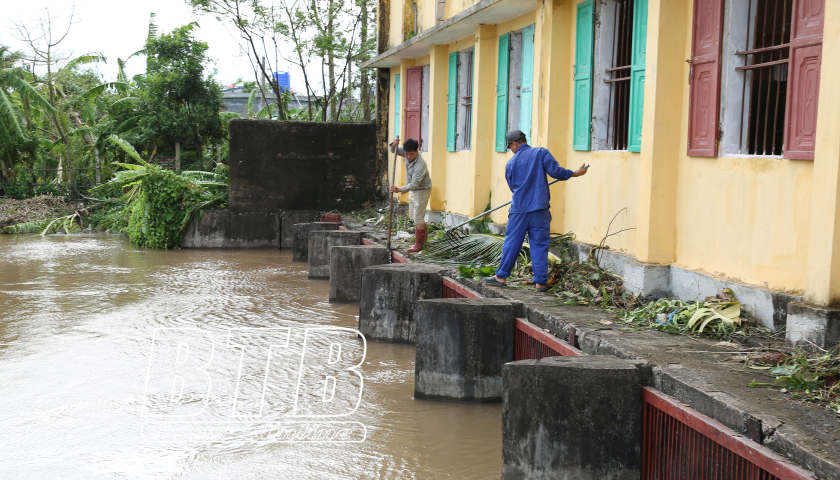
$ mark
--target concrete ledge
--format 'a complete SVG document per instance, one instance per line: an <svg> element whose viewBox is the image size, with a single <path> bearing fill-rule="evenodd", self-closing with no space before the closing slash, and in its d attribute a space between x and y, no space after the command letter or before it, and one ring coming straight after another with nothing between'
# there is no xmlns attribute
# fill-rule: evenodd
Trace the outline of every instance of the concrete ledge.
<svg viewBox="0 0 840 480"><path fill-rule="evenodd" d="M356 302L360 301L362 274L363 269L372 266L385 264L389 263L388 251L384 246L370 245L362 246L333 246L330 255L330 273L329 300L337 302Z"/></svg>
<svg viewBox="0 0 840 480"><path fill-rule="evenodd" d="M642 386L640 373L632 362L609 356L582 356L578 357L550 357L539 360L524 360L504 365L503 450L502 479L638 480L641 473Z"/></svg>
<svg viewBox="0 0 840 480"><path fill-rule="evenodd" d="M609 355L637 361L645 361L648 367L640 369L643 385L653 387L734 430L772 449L781 455L813 471L822 478L840 480L840 419L827 409L799 405L777 389L748 388L751 381L773 382L764 372L749 369L740 363L727 361L732 355L732 348L713 339L687 337L650 330L645 331L621 330L621 321L611 314L589 307L554 306L550 296L523 289L489 287L480 281L457 279L463 284L488 297L522 301L529 321L563 339L567 338L571 327L575 329L576 343L583 352L590 355Z"/></svg>
<svg viewBox="0 0 840 480"><path fill-rule="evenodd" d="M779 330L786 327L788 304L792 302L801 302L803 297L771 290L718 278L672 265L663 265L642 263L629 256L607 250L600 252L602 266L624 278L626 288L634 292L639 292L644 297L668 297L688 301L695 301L714 295L726 288L730 288L742 304L750 305L756 318L766 327ZM573 242L572 246L581 261L588 258L591 246Z"/></svg>
<svg viewBox="0 0 840 480"><path fill-rule="evenodd" d="M374 266L363 269L362 277L359 322L359 330L367 338L373 340L415 344L416 335L415 310L418 300L442 298L443 283L441 275L447 272L446 268L429 264L403 263Z"/></svg>
<svg viewBox="0 0 840 480"><path fill-rule="evenodd" d="M309 246L308 261L309 271L308 278L313 279L328 279L330 276L330 267L331 251L334 246L355 246L361 244L362 233L357 231L343 230L336 230L334 231L327 230L323 231L312 231L309 235Z"/></svg>
<svg viewBox="0 0 840 480"><path fill-rule="evenodd" d="M342 223L326 222L313 222L294 225L294 235L292 248L293 254L293 261L308 261L309 249L309 235L311 231L334 230L338 230Z"/></svg>
<svg viewBox="0 0 840 480"><path fill-rule="evenodd" d="M318 222L320 219L320 212L316 210L286 210L281 213L281 248L285 248L292 249L294 240L294 224Z"/></svg>
<svg viewBox="0 0 840 480"><path fill-rule="evenodd" d="M840 309L814 306L803 302L793 302L788 305L788 311L786 331L786 337L787 341L805 346L815 345L823 349L830 349L840 343Z"/></svg>
<svg viewBox="0 0 840 480"><path fill-rule="evenodd" d="M204 212L198 222L193 221L188 225L181 243L181 248L280 248L280 222L278 214L270 213L245 213L235 214L227 210L209 210Z"/></svg>
<svg viewBox="0 0 840 480"><path fill-rule="evenodd" d="M498 402L502 400L502 365L514 359L515 313L516 308L511 302L499 299L477 298L422 300L417 303L415 313L416 327L415 398L439 399L465 401Z"/></svg>

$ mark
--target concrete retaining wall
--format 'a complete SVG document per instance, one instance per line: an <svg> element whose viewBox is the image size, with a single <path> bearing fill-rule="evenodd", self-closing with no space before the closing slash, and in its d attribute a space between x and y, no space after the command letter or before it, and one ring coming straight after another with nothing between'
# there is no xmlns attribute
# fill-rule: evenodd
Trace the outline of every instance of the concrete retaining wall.
<svg viewBox="0 0 840 480"><path fill-rule="evenodd" d="M279 215L274 213L249 213L235 214L228 210L206 210L198 222L191 222L187 227L181 244L181 248L280 248L280 224Z"/></svg>
<svg viewBox="0 0 840 480"><path fill-rule="evenodd" d="M387 170L386 164L377 165L376 125L372 122L286 122L263 120L233 120L230 125L230 209L234 212L278 212L282 210L310 210L329 211L335 209L349 211L374 198L381 198L380 182Z"/></svg>

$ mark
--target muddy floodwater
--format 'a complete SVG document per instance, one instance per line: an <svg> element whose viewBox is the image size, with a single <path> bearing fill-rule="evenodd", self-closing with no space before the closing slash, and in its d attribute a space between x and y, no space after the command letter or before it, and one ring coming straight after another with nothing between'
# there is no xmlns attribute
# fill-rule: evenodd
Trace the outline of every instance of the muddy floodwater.
<svg viewBox="0 0 840 480"><path fill-rule="evenodd" d="M307 279L306 263L292 263L290 251L204 250L152 251L132 247L124 237L115 235L73 236L0 235L0 478L67 479L158 478L245 479L274 478L305 479L499 479L501 466L501 406L413 400L414 346L367 342L346 335L327 355L331 363L341 355L365 355L359 378L336 375L329 395L337 415L352 405L354 390L362 397L355 412L328 420L361 426L365 440L349 442L278 441L269 435L273 425L296 419L306 407L320 419L331 412L318 406L329 396L319 366L303 367L302 359L317 354L317 341L303 348L306 327L357 327L358 304L328 303L328 281ZM213 358L205 367L206 378L186 375L190 362ZM168 358L179 365L180 381L159 366ZM231 339L231 332L257 332ZM205 430L209 425L224 426L221 430ZM175 398L180 406L166 410Z"/></svg>

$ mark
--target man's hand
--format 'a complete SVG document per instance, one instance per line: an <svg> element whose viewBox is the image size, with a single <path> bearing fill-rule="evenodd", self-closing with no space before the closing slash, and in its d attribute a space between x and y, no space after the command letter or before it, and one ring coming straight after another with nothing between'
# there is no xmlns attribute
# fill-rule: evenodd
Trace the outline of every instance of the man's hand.
<svg viewBox="0 0 840 480"><path fill-rule="evenodd" d="M401 191L399 187L395 186L390 186L389 189L391 193L401 193Z"/></svg>
<svg viewBox="0 0 840 480"><path fill-rule="evenodd" d="M588 169L587 168L586 164L584 163L579 169L573 172L572 177L577 177L582 176L586 174Z"/></svg>
<svg viewBox="0 0 840 480"><path fill-rule="evenodd" d="M394 147L394 146L398 146L400 142L400 138L398 135L394 140L389 146Z"/></svg>

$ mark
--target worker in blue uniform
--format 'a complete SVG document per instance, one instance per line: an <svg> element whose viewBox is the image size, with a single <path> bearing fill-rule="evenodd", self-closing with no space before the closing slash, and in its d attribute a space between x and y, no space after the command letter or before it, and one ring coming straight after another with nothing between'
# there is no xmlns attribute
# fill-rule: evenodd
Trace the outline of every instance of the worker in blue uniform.
<svg viewBox="0 0 840 480"><path fill-rule="evenodd" d="M519 130L512 130L506 134L507 148L515 154L506 164L505 175L509 187L513 194L502 252L501 263L494 276L486 279L489 285L504 286L519 255L526 233L528 234L535 286L538 291L547 291L548 269L548 250L550 239L550 198L549 187L546 175L564 181L570 178L585 175L588 167L584 164L576 172L562 168L547 149L530 147L524 133Z"/></svg>

